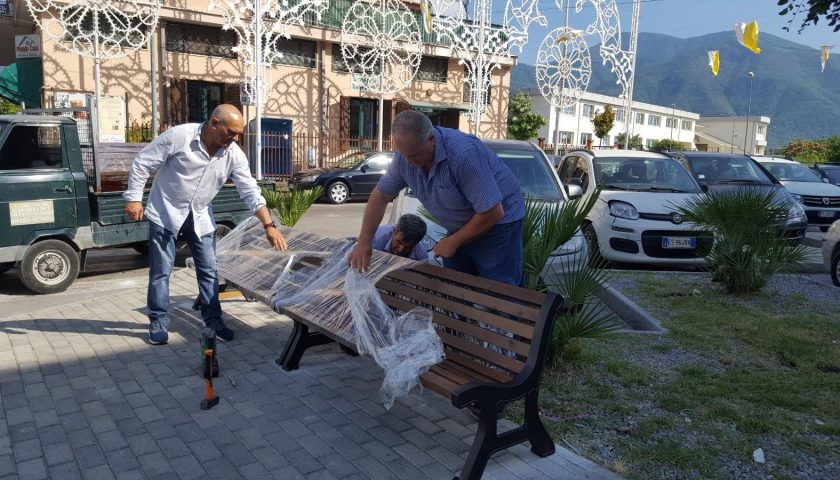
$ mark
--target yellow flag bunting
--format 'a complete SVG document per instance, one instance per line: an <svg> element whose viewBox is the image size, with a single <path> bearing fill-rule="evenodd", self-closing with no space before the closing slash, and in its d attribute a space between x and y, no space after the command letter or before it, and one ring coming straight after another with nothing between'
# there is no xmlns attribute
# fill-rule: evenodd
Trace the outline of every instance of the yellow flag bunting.
<svg viewBox="0 0 840 480"><path fill-rule="evenodd" d="M759 31L757 21L754 21L748 24L746 23L737 23L735 26L735 32L739 43L751 51L756 54L760 54L761 50L758 46L758 35Z"/></svg>
<svg viewBox="0 0 840 480"><path fill-rule="evenodd" d="M567 32L559 36L556 41L556 44L560 44L569 41L582 35L584 31L580 30L568 30Z"/></svg>
<svg viewBox="0 0 840 480"><path fill-rule="evenodd" d="M719 66L719 51L708 51L709 66L714 76L718 76Z"/></svg>
<svg viewBox="0 0 840 480"><path fill-rule="evenodd" d="M830 51L833 47L834 46L825 45L821 47L821 64L822 70L820 71L824 72L825 66L829 58Z"/></svg>
<svg viewBox="0 0 840 480"><path fill-rule="evenodd" d="M423 22L424 31L428 34L432 34L432 17L431 0L421 0L421 10Z"/></svg>

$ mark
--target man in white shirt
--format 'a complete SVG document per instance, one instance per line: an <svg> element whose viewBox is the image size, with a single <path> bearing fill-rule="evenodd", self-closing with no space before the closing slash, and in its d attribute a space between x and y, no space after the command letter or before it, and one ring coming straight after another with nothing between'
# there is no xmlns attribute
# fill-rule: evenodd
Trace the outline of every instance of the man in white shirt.
<svg viewBox="0 0 840 480"><path fill-rule="evenodd" d="M235 106L224 104L217 107L208 121L200 124L183 124L171 128L153 141L136 156L130 172L128 187L124 195L126 202L125 212L132 221L142 220L144 213L149 222L149 258L150 268L147 300L150 320L149 339L152 345L168 343L169 307L169 278L173 268L179 234L189 245L194 259L204 323L216 331L217 340L232 341L234 334L222 321L215 258L215 225L210 204L228 178L232 179L242 199L264 225L267 239L273 248L285 251L287 243L272 221L259 187L251 175L247 158L236 143L244 130L244 118ZM143 192L147 179L153 175L154 179L145 211L142 202Z"/></svg>

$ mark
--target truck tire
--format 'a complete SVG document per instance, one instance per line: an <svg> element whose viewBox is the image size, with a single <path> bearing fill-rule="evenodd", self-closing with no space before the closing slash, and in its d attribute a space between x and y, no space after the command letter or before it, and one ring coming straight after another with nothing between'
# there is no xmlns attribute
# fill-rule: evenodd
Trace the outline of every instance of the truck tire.
<svg viewBox="0 0 840 480"><path fill-rule="evenodd" d="M61 240L45 240L34 244L29 247L20 263L18 271L22 283L33 292L41 294L55 293L64 291L74 282L79 273L80 263L78 254L71 246Z"/></svg>
<svg viewBox="0 0 840 480"><path fill-rule="evenodd" d="M220 223L217 226L215 233L215 238L217 242L232 231L232 227L226 224Z"/></svg>
<svg viewBox="0 0 840 480"><path fill-rule="evenodd" d="M148 242L140 242L131 245L132 249L133 249L138 253L144 256L148 256L149 250Z"/></svg>

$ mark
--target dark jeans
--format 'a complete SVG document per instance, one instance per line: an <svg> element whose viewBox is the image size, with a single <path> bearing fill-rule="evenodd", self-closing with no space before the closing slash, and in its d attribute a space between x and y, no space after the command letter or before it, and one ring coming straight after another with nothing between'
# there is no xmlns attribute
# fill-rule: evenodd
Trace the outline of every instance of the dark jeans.
<svg viewBox="0 0 840 480"><path fill-rule="evenodd" d="M453 257L444 260L444 266L466 273L489 279L496 280L516 286L522 286L524 281L523 270L523 233L522 220L504 224L498 224L483 236L459 248Z"/></svg>
<svg viewBox="0 0 840 480"><path fill-rule="evenodd" d="M174 265L178 235L149 221L149 279L147 300L150 323L159 322L162 328L166 329L169 324L169 281ZM221 315L215 257L215 232L199 237L195 234L192 212L183 225L180 233L189 246L194 260L201 304L201 312L205 325L218 330L224 326Z"/></svg>

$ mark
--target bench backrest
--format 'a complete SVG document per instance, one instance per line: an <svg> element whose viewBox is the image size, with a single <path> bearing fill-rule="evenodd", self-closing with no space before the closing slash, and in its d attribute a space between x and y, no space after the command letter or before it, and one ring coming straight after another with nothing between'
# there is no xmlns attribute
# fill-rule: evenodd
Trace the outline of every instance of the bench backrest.
<svg viewBox="0 0 840 480"><path fill-rule="evenodd" d="M391 271L376 284L385 302L394 309L403 312L419 306L433 311L433 321L444 346L447 359L461 365L474 376L477 372L491 382L506 382L532 368L535 362L541 363L544 358L531 358L540 354L540 346L544 357L549 332L544 331L546 320L555 316L562 303L553 301L557 297L427 264L423 264L406 270Z"/></svg>

